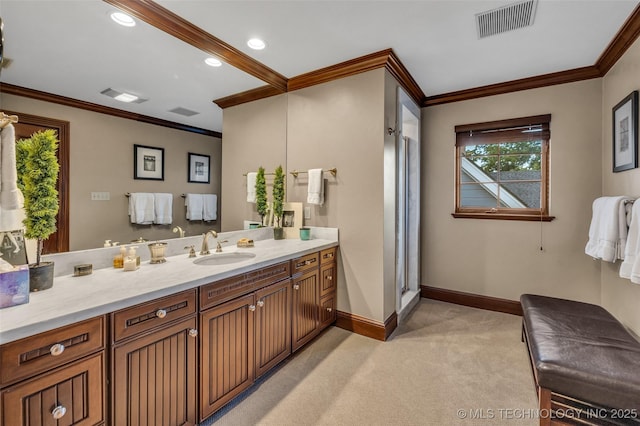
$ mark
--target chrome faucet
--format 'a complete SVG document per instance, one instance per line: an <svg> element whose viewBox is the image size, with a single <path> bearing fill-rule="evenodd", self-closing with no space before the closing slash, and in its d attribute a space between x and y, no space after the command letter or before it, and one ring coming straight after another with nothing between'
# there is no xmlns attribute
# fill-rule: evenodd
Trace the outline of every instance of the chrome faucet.
<svg viewBox="0 0 640 426"><path fill-rule="evenodd" d="M208 244L207 239L208 241L208 237L210 234L213 238L217 238L217 232L213 230L211 230L203 234L203 239L201 248L200 255L209 255L210 253Z"/></svg>

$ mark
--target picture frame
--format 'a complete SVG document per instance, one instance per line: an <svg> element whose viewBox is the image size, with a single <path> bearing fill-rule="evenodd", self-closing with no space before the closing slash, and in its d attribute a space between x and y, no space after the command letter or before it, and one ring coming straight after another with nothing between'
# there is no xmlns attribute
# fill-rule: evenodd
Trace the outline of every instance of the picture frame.
<svg viewBox="0 0 640 426"><path fill-rule="evenodd" d="M188 152L188 183L201 183L210 184L210 155L199 154Z"/></svg>
<svg viewBox="0 0 640 426"><path fill-rule="evenodd" d="M154 147L134 144L134 179L159 180L164 180L164 148Z"/></svg>
<svg viewBox="0 0 640 426"><path fill-rule="evenodd" d="M303 204L300 202L285 202L283 205L283 210L282 225L284 232L285 239L299 239L299 231L302 226L303 228Z"/></svg>
<svg viewBox="0 0 640 426"><path fill-rule="evenodd" d="M613 109L613 172L618 172L638 168L638 90L631 93L616 105Z"/></svg>

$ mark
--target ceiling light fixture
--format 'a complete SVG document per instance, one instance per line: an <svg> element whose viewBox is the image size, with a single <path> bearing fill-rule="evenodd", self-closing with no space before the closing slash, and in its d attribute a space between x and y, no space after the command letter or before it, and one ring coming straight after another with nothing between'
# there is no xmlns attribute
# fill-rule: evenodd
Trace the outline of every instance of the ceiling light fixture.
<svg viewBox="0 0 640 426"><path fill-rule="evenodd" d="M132 27L136 25L136 23L134 19L128 15L124 13L120 12L114 12L110 15L112 20L119 24L123 26L130 27Z"/></svg>
<svg viewBox="0 0 640 426"><path fill-rule="evenodd" d="M118 95L113 98L117 100L119 101L129 103L138 100L138 96L126 93L122 93Z"/></svg>
<svg viewBox="0 0 640 426"><path fill-rule="evenodd" d="M109 88L100 92L100 93L122 102L131 103L142 103L147 101L149 99L144 99L132 94L115 90L111 88Z"/></svg>
<svg viewBox="0 0 640 426"><path fill-rule="evenodd" d="M251 48L255 50L260 50L264 49L266 45L265 42L257 38L251 38L247 43L247 45Z"/></svg>
<svg viewBox="0 0 640 426"><path fill-rule="evenodd" d="M220 67L222 64L222 62L216 58L210 57L206 59L205 60L204 62L208 65L214 67Z"/></svg>

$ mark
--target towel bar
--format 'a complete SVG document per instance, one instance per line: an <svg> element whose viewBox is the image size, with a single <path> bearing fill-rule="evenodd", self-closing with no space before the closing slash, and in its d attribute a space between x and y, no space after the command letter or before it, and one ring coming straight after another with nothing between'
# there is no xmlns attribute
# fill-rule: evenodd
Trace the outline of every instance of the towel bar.
<svg viewBox="0 0 640 426"><path fill-rule="evenodd" d="M294 178L297 178L299 174L305 174L309 172L305 171L300 171L295 170L290 172L290 174L292 174ZM327 172L331 173L334 178L337 174L337 168L331 168L333 169L323 170L323 172Z"/></svg>

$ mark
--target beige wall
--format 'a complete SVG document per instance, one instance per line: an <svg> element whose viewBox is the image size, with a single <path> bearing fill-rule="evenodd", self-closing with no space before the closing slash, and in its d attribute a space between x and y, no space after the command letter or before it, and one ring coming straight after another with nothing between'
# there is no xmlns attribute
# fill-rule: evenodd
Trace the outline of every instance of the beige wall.
<svg viewBox="0 0 640 426"><path fill-rule="evenodd" d="M234 228L245 219L256 219L255 206L245 203L246 184L241 175L262 165L269 171L281 163L287 173L287 201L306 203L307 177L302 173L296 180L288 173L294 169L306 171L311 168L337 168L338 172L335 178L328 173L325 177L325 205L311 207L311 218L306 221L306 225L339 227L341 262L339 269L338 309L382 322L385 318L382 284L383 172L383 144L385 71L381 69L324 84L303 89L280 96L225 109L223 129L223 193L225 201L223 230Z"/></svg>
<svg viewBox="0 0 640 426"><path fill-rule="evenodd" d="M632 46L603 79L602 126L601 166L602 174L602 195L625 195L640 197L640 169L636 169L617 173L612 173L612 108L632 91L640 89L640 40L637 40ZM627 326L633 329L636 333L640 335L640 286L619 277L620 261L614 264L602 262L602 305Z"/></svg>
<svg viewBox="0 0 640 426"><path fill-rule="evenodd" d="M225 202L222 206L223 218L222 231L242 229L244 220L260 220L254 204L246 202L247 185L245 173L257 170L259 166L265 167L265 173L273 173L279 164L286 170L286 160L287 138L286 130L287 118L287 93L253 102L243 104L225 109L223 114L222 175L222 192ZM272 176L266 175L267 191L270 198L272 188Z"/></svg>
<svg viewBox="0 0 640 426"><path fill-rule="evenodd" d="M514 300L528 292L574 299L596 303L600 303L600 264L584 254L591 214L592 200L600 195L601 181L601 106L602 100L600 79L585 81L424 108L422 118L423 154L422 186L423 190L422 275L423 284L440 288ZM493 220L455 219L450 215L454 209L455 137L454 126L458 125L548 113L552 114L550 150L550 214L557 218L549 223ZM540 251L541 235L544 250Z"/></svg>
<svg viewBox="0 0 640 426"><path fill-rule="evenodd" d="M186 192L201 193L215 193L219 195L218 205L221 203L220 188L221 143L220 139L143 123L88 111L6 94L0 94L0 103L4 109L57 119L70 122L70 250L76 250L102 246L105 239L123 242L128 242L140 236L149 239L162 239L175 237L171 230L174 225L181 225L189 235L196 235L208 229L219 229L220 217L218 221L205 224L201 222L188 223L185 218L184 199L179 196ZM129 224L126 192L168 192L174 194L173 213L173 224L144 226ZM133 144L138 144L165 148L165 181L133 180ZM211 184L187 183L187 152L211 155ZM89 193L98 191L110 192L110 201L91 201Z"/></svg>

